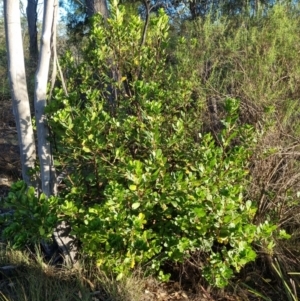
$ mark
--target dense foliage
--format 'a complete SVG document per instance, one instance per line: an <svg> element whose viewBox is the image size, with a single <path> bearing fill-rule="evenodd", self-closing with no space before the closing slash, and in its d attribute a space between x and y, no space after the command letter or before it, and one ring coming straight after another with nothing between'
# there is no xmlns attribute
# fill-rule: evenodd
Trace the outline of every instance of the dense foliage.
<svg viewBox="0 0 300 301"><path fill-rule="evenodd" d="M3 232L3 236L11 240L15 248L19 248L23 247L27 244L39 243L43 239L50 239L54 228L58 220L57 214L58 210L57 198L53 196L48 198L43 194L39 197L37 197L34 187L29 187L22 181L18 181L12 185L11 189L5 203L6 208L12 209L14 210L12 218L11 218L10 214L2 217L2 222L8 223Z"/></svg>
<svg viewBox="0 0 300 301"><path fill-rule="evenodd" d="M66 186L52 212L48 210L46 221L52 222L54 227L57 218L66 220L72 225L72 231L82 244L82 252L94 258L103 269L112 270L121 277L137 265L146 266L147 272L159 272L160 279L167 279L168 275L164 275L163 265L166 261L182 262L197 251L204 254L206 264L202 267L206 280L220 287L226 285L229 278L249 261L253 261L256 255L251 245L253 241L268 242L274 227L267 222L257 227L252 222L256 209L255 203L243 198L248 177L249 160L257 135L251 126L239 124L239 102L229 98L223 101L224 118L219 122L219 133L215 137L210 133L202 133L201 120L204 100L200 98L193 99L193 82L180 76L180 71L167 65L166 48L169 42L168 31L168 19L162 11L155 17L151 18L145 43L141 42L143 38L143 23L138 16L126 16L125 8L114 5L106 25L99 15L94 18L81 62L76 62L69 52L64 59L64 69L68 71L67 85L68 95L63 88L57 88L48 110L51 128L56 135L57 157L60 166L67 170L68 176L64 181ZM7 228L6 233L12 236L20 219L16 214L16 221ZM37 216L42 217L45 205L43 196L39 201L43 205L37 210L30 208ZM47 225L36 223L40 234L52 233ZM10 193L10 207L15 199L23 201L26 196ZM28 241L33 240L28 233L36 231L26 229ZM24 232L18 227L19 236L24 237ZM32 190L30 196L36 201ZM117 74L112 80L111 73Z"/></svg>
<svg viewBox="0 0 300 301"><path fill-rule="evenodd" d="M298 123L293 122L299 114L299 22L296 13L287 5L278 5L266 13L215 19L209 17L192 22L183 22L178 26L161 10L151 15L148 25L137 15L114 3L111 7L111 17L106 23L100 16L93 17L88 34L84 34L81 50L67 52L61 61L65 78L60 78L48 108L49 121L53 135L51 139L56 149L56 169L66 175L59 196L48 200L42 195L38 197L22 183L15 183L7 199L7 206L15 210L13 217L5 218L6 228L3 234L18 246L49 238L58 221L68 221L82 248L82 253L92 258L103 269L114 272L120 278L140 265L148 273L157 274L163 281L169 277L165 268L166 263L182 262L200 253L199 269L209 282L220 287L225 286L234 273L256 258L258 250L270 257L278 241L277 233L286 238L285 230L297 225L297 219L290 215L299 211L298 177L295 171L299 166L295 157L289 157L297 145L292 136L299 131Z"/></svg>

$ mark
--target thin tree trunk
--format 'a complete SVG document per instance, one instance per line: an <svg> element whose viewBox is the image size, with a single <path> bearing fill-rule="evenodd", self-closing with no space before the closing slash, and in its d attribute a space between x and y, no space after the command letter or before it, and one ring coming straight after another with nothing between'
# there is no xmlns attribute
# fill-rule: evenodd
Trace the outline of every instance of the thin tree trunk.
<svg viewBox="0 0 300 301"><path fill-rule="evenodd" d="M23 179L28 185L32 185L29 174L29 170L34 167L36 156L35 142L32 125L30 111L30 107L27 87L25 70L23 46L21 29L20 16L19 0L5 0L4 3L5 28L6 36L6 43L8 58L8 69L13 106L15 117L18 136L18 140L20 148L20 153L22 169L22 175Z"/></svg>
<svg viewBox="0 0 300 301"><path fill-rule="evenodd" d="M35 142L33 132L30 113L30 108L26 82L23 48L20 19L19 0L4 0L5 18L5 26L7 45L9 76L14 109L21 155L22 170L23 178L29 186L32 184L28 173L29 169L34 167L36 156ZM35 109L38 139L38 146L42 187L42 191L48 196L56 194L56 179L50 143L48 139L49 133L45 114L46 98L49 68L51 52L51 37L53 24L56 20L57 10L57 0L46 0L44 4L44 19L42 36L41 41L41 49L38 67L36 74L35 87ZM69 235L70 231L69 225L65 222L61 222L54 232L53 236L59 247L62 251L67 264L73 265L77 254L77 247L75 243L75 238Z"/></svg>
<svg viewBox="0 0 300 301"><path fill-rule="evenodd" d="M49 140L49 130L45 113L45 108L47 104L47 88L49 69L51 54L51 40L52 26L54 19L54 6L58 2L55 0L46 0L44 4L44 10L43 25L41 41L40 54L38 66L35 79L35 93L34 98L36 122L37 126L38 147L38 151L40 166L42 188L42 192L49 196L56 194L56 179L51 146Z"/></svg>
<svg viewBox="0 0 300 301"><path fill-rule="evenodd" d="M38 0L28 0L26 10L28 27L29 35L29 42L30 46L29 47L30 53L30 57L32 61L33 64L36 65L38 57L38 52L37 31L37 10Z"/></svg>
<svg viewBox="0 0 300 301"><path fill-rule="evenodd" d="M52 152L49 140L49 130L45 113L45 107L47 104L47 87L51 54L51 40L54 48L56 47L55 42L56 27L54 23L57 21L58 1L56 0L46 0L44 4L44 10L43 27L41 40L40 55L38 67L36 74L35 89L35 110L37 127L38 143L38 149L40 164L42 191L48 196L57 194L57 184ZM66 221L61 221L53 233L53 237L59 248L62 252L66 263L69 266L73 266L76 262L76 258L78 251L75 237L70 236L71 229Z"/></svg>
<svg viewBox="0 0 300 301"><path fill-rule="evenodd" d="M109 15L108 8L106 0L86 0L86 10L88 18L92 17L95 13L99 13L106 19L107 19Z"/></svg>

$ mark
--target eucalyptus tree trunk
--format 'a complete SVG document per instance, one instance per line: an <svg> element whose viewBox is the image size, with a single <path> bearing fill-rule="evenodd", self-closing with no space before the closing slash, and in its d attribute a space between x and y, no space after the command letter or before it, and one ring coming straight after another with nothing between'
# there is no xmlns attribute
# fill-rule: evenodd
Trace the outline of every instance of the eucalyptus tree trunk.
<svg viewBox="0 0 300 301"><path fill-rule="evenodd" d="M32 61L33 65L35 65L37 61L38 57L38 52L37 31L37 10L38 0L28 0L27 2L27 6L26 11L28 27L29 37L29 43L30 57Z"/></svg>
<svg viewBox="0 0 300 301"><path fill-rule="evenodd" d="M34 103L36 120L38 144L38 153L40 165L40 172L42 188L42 192L48 196L55 195L56 193L56 178L51 147L49 139L49 130L45 113L45 108L47 104L47 87L51 54L51 44L52 28L54 20L54 5L57 5L57 0L46 0L44 3L44 8L43 25L39 60L35 78L35 84Z"/></svg>
<svg viewBox="0 0 300 301"><path fill-rule="evenodd" d="M22 175L23 179L28 185L32 185L29 174L29 170L34 167L36 156L35 142L34 137L31 119L29 99L28 95L25 69L22 36L21 30L20 15L19 0L4 0L4 15L5 23L6 43L8 59L8 70L11 92L13 107L16 122L22 169Z"/></svg>
<svg viewBox="0 0 300 301"><path fill-rule="evenodd" d="M8 57L9 75L13 105L16 121L21 157L23 179L28 184L36 187L36 183L31 183L28 171L33 168L36 158L36 151L31 119L28 93L26 79L22 38L21 30L19 0L4 0L6 41ZM35 92L34 99L36 120L38 141L38 151L40 163L40 173L42 188L42 192L49 196L56 194L56 179L50 142L49 141L49 131L45 114L45 109L47 102L47 88L51 51L51 42L53 25L56 20L58 3L57 0L45 0L43 26L41 41L41 48L38 66L35 78ZM67 264L72 265L75 261L75 257L77 254L77 248L74 242L76 240L69 235L71 229L66 222L61 222L55 230L53 236L59 247L62 251Z"/></svg>
<svg viewBox="0 0 300 301"><path fill-rule="evenodd" d="M55 24L57 20L58 2L57 0L45 0L44 5L43 25L41 41L39 61L35 79L35 111L37 128L38 144L38 149L42 187L42 191L48 196L55 195L57 194L57 182L52 153L51 145L49 141L49 130L45 113L45 108L47 104L47 87L51 54L51 42L56 41L55 37L56 33L55 31L56 27ZM53 237L64 256L65 262L68 266L72 266L76 261L76 257L78 252L74 237L70 236L71 229L67 222L63 221L56 228L54 232ZM52 45L52 47L56 47L56 45Z"/></svg>
<svg viewBox="0 0 300 301"><path fill-rule="evenodd" d="M56 48L55 42L56 40L55 35L58 7L58 0L45 0L44 4L43 25L41 40L40 53L38 65L35 78L35 91L34 100L38 142L38 152L40 164L40 172L42 187L42 192L49 196L57 194L57 182L51 146L49 139L49 130L45 113L45 108L47 104L47 86L49 74L49 70L51 55L51 46ZM69 267L75 264L78 251L77 246L75 242L75 238L70 235L71 228L66 221L61 221L54 231L53 236L54 239L64 256L65 262Z"/></svg>
<svg viewBox="0 0 300 301"><path fill-rule="evenodd" d="M108 12L108 8L106 0L86 0L86 10L88 18L92 17L95 13L99 13L106 19L107 19L109 14Z"/></svg>

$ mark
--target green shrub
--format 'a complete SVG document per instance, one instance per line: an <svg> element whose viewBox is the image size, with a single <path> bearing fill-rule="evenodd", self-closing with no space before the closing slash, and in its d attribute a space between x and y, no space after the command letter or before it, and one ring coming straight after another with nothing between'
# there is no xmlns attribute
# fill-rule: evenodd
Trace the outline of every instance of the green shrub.
<svg viewBox="0 0 300 301"><path fill-rule="evenodd" d="M3 238L10 241L15 248L23 247L27 244L32 244L41 242L41 240L49 240L57 223L58 219L57 215L58 209L58 199L54 196L47 198L43 193L37 198L34 187L28 187L23 181L19 181L13 184L9 193L5 200L5 207L11 211L11 214L6 214L1 218L1 222L6 226L2 233Z"/></svg>
<svg viewBox="0 0 300 301"><path fill-rule="evenodd" d="M272 239L272 233L275 227L266 222L257 226L252 223L256 210L255 203L244 199L244 192L249 178L248 169L256 134L251 126L241 124L239 117L239 101L229 98L223 101L225 115L219 126L219 135L214 137L209 133L201 133L201 122L203 98L192 98L194 83L190 78L183 78L180 72L167 65L168 27L168 18L161 10L157 16L151 16L145 43L141 43L144 23L138 16L128 16L123 8L113 4L111 18L105 23L100 16L95 16L90 32L87 45L83 50L84 58L79 64L70 53L66 54L63 64L66 71L66 84L68 95L61 87L55 90L54 98L48 108L49 122L56 139L58 168L65 168L68 174L64 181L66 188L60 193L60 198L51 198L47 208L49 216L67 220L71 224L73 232L81 242L83 253L94 259L103 269L114 272L120 278L137 266L144 266L147 273L157 273L162 280L169 278L162 269L165 262L182 262L196 252L202 252L206 261L202 273L210 283L220 287L225 286L232 275L247 263L254 260L256 255L252 247L252 242L269 243ZM51 234L53 220L45 220L44 197L37 199L30 187L26 199L21 194L27 190L21 187L19 194L10 194L11 203L16 202L15 218L6 231L10 235L20 234L22 243L35 238L32 229L39 229L39 234ZM24 232L20 225L24 219L30 224L32 214L38 216L31 228L25 230L32 236L23 238ZM30 205L20 217L18 204L24 202Z"/></svg>
<svg viewBox="0 0 300 301"><path fill-rule="evenodd" d="M162 11L157 17L151 17L145 45L141 45L143 22L136 16L125 17L126 13L122 7L112 6L112 15L105 27L100 17L95 17L91 30L83 62L77 64L70 53L66 55L64 63L69 75L67 81L69 96L58 88L48 109L51 127L56 134L59 160L70 172L65 182L67 186L61 211L71 223L73 231L82 243L83 252L94 258L105 269L112 270L121 277L137 265L145 265L148 272L159 272L161 279L167 279L161 268L165 261L182 262L197 250L207 254L207 264L203 271L206 279L218 286L223 287L232 275L248 262L254 260L256 255L251 246L254 240L268 240L274 228L267 223L258 227L251 223L256 209L251 200L245 201L243 195L248 176L248 165L251 149L255 142L255 132L250 126L238 124L239 103L233 99L228 99L223 103L227 115L222 122L222 129L217 141L209 134L201 134L202 99L191 99L193 82L182 78L179 73L166 65L166 48L168 44L168 19ZM118 92L113 104L109 103L107 90L112 87ZM113 82L109 76L112 67L118 70L119 77Z"/></svg>

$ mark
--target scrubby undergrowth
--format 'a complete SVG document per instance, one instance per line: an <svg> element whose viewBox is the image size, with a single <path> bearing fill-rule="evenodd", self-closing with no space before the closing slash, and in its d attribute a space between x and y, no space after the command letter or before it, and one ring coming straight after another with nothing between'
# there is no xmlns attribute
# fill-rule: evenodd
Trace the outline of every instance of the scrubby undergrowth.
<svg viewBox="0 0 300 301"><path fill-rule="evenodd" d="M110 21L104 26L100 17L94 17L89 37L84 41L79 62L69 51L63 58L66 88L57 87L48 108L49 122L55 137L57 169L66 173L59 196L49 199L35 197L33 189L28 189L21 183L16 183L7 199L7 206L15 208L15 213L2 234L18 247L50 237L55 224L60 220L68 220L82 248L82 253L105 271L112 271L120 280L138 268L163 280L183 278L194 283L191 287L212 285L223 287L239 278L254 295L268 296L270 292L261 284L265 278L273 290L276 285L286 287L289 272L299 270L298 252L299 212L299 126L297 120L299 113L299 61L300 43L298 9L284 4L276 5L266 13L242 17L186 21L179 30L181 38L171 32L167 17L163 12L151 17L146 42L141 44L144 24L139 17L130 15L121 7L113 6ZM294 298L298 287L295 283L295 291L286 291L286 298ZM233 287L239 291L242 286L237 280Z"/></svg>

